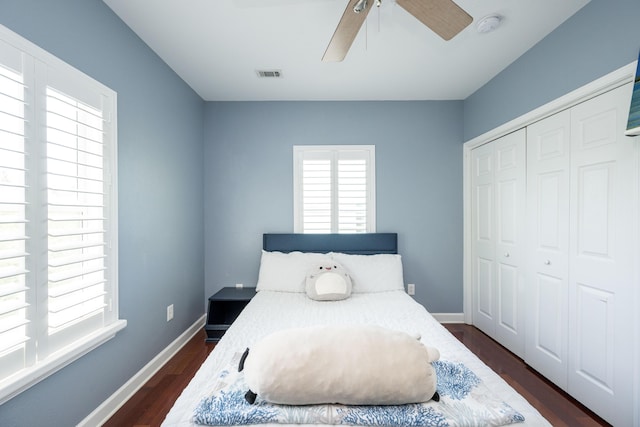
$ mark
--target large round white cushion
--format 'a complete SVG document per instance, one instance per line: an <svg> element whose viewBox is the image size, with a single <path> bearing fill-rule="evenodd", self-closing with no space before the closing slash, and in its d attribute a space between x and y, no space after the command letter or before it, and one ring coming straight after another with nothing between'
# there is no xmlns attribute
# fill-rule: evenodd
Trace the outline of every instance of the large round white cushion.
<svg viewBox="0 0 640 427"><path fill-rule="evenodd" d="M436 349L428 348L417 339L405 333L375 326L354 325L350 326L328 326L283 330L267 336L251 347L244 363L245 380L251 391L266 401L279 404L299 405L333 403L353 405L394 405L429 401L436 393L436 378L435 371L430 362L439 359L439 354Z"/></svg>

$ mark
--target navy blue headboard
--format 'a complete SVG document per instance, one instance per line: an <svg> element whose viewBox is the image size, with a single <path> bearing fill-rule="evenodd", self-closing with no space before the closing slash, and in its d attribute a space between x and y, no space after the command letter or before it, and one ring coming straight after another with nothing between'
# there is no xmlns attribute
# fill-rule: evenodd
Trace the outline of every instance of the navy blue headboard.
<svg viewBox="0 0 640 427"><path fill-rule="evenodd" d="M383 253L388 254L397 254L397 233L365 233L361 234L263 234L263 249L267 251L278 251L287 253L293 251L325 253L330 251L354 254L362 254L366 255Z"/></svg>

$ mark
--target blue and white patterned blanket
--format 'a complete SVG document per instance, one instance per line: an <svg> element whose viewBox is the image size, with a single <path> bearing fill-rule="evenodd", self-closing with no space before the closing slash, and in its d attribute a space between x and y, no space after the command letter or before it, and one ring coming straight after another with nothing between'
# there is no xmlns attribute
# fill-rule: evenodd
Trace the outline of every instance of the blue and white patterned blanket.
<svg viewBox="0 0 640 427"><path fill-rule="evenodd" d="M400 427L421 426L453 427L458 426L500 426L524 421L524 417L508 405L497 398L474 373L461 363L455 363L441 360L433 363L438 379L437 389L440 396L440 402L429 401L425 403L394 406L365 406L325 405L295 406L269 404L258 397L253 405L247 404L244 395L248 389L245 383L243 373L238 373L236 366L230 366L219 374L211 392L200 401L194 412L193 421L198 424L221 426L273 423L292 424L323 424L369 426L396 426Z"/></svg>

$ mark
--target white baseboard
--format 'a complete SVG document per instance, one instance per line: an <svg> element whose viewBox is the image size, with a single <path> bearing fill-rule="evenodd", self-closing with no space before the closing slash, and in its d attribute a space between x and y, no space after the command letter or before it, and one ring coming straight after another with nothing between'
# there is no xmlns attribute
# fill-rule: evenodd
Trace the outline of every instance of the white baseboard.
<svg viewBox="0 0 640 427"><path fill-rule="evenodd" d="M193 324L130 379L82 421L76 426L83 427L99 426L104 424L119 409L163 366L197 333L202 329L205 323L206 315L203 315Z"/></svg>
<svg viewBox="0 0 640 427"><path fill-rule="evenodd" d="M431 313L436 320L441 323L464 323L465 319L464 318L464 313Z"/></svg>

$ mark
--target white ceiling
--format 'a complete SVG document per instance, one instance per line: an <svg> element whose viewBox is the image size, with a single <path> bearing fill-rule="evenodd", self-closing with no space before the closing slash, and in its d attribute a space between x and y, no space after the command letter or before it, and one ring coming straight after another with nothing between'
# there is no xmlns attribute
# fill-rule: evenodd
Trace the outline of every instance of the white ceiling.
<svg viewBox="0 0 640 427"><path fill-rule="evenodd" d="M391 0L383 0L381 8L372 10L343 62L323 63L321 58L347 4L347 0L102 0L184 80L206 101L280 100L464 100L591 0L457 0L458 5L474 17L474 22L450 41L444 41ZM476 31L476 24L482 17L494 13L504 16L502 25L493 33L481 34ZM256 70L282 70L282 78L258 78Z"/></svg>

